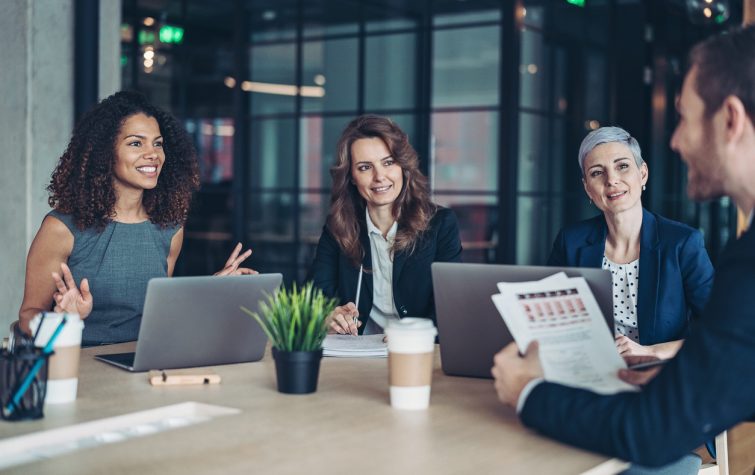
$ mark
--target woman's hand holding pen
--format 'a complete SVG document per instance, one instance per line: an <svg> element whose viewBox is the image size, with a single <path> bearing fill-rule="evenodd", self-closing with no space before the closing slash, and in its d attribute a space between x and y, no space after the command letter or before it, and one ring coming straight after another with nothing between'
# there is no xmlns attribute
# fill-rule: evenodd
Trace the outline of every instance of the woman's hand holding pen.
<svg viewBox="0 0 755 475"><path fill-rule="evenodd" d="M346 334L357 335L361 322L356 318L359 314L358 310L355 304L350 302L345 305L341 306L335 308L328 318L329 318L329 333Z"/></svg>

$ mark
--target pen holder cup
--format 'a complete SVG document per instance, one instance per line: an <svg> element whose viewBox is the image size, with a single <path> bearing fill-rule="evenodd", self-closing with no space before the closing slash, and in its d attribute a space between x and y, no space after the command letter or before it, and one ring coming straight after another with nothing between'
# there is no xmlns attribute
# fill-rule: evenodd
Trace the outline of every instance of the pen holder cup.
<svg viewBox="0 0 755 475"><path fill-rule="evenodd" d="M44 355L42 349L27 345L17 345L14 352L1 351L0 356L0 416L4 420L13 421L29 419L38 419L43 417L43 409L45 398L50 354ZM14 398L22 387L35 366L41 358L42 363L18 401L14 404Z"/></svg>

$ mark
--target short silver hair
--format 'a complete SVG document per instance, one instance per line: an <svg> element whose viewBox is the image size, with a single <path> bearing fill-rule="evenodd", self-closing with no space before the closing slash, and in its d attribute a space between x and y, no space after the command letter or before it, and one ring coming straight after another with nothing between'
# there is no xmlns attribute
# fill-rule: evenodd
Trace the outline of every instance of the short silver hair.
<svg viewBox="0 0 755 475"><path fill-rule="evenodd" d="M589 133L583 140L580 146L578 155L579 165L584 176L584 161L589 153L599 145L607 143L621 143L627 146L630 150L639 169L644 162L639 144L627 131L619 127L612 127L601 127Z"/></svg>

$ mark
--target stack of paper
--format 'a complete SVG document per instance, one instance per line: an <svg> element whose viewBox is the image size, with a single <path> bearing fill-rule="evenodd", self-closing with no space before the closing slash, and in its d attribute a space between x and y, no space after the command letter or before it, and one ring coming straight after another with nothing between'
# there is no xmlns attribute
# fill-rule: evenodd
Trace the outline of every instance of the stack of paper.
<svg viewBox="0 0 755 475"><path fill-rule="evenodd" d="M612 330L608 327L589 286L583 277L569 278L563 272L539 281L512 283L498 282L499 293L491 297L521 352L525 352L530 342L536 339L539 343L539 354L545 380L571 386L589 389L598 393L607 394L637 389L618 378L617 371L627 366L616 350Z"/></svg>
<svg viewBox="0 0 755 475"><path fill-rule="evenodd" d="M381 334L354 336L350 335L327 335L323 343L323 356L342 357L350 357L354 358L363 357L387 357L388 354L387 345L384 340L385 335Z"/></svg>

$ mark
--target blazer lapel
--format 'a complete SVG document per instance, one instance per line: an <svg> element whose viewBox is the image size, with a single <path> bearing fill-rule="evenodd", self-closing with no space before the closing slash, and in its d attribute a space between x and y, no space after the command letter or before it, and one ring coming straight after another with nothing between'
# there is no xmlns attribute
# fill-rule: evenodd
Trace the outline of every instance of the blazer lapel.
<svg viewBox="0 0 755 475"><path fill-rule="evenodd" d="M585 240L585 245L579 249L579 253L577 257L577 267L601 268L602 264L602 259L605 252L605 243L607 232L607 228L604 219L595 220L597 224Z"/></svg>
<svg viewBox="0 0 755 475"><path fill-rule="evenodd" d="M405 253L403 252L398 252L394 254L392 280L394 287L396 283L399 282L399 277L402 271L407 258Z"/></svg>
<svg viewBox="0 0 755 475"><path fill-rule="evenodd" d="M371 309L372 305L373 287L371 252L371 244L366 229L366 224L363 223L360 235L360 241L364 252L364 256L362 260L363 271L362 282L362 287L360 290L360 302L370 303L368 306L362 305L362 307ZM358 275L359 269L356 269L357 274L356 277L358 279ZM355 280L355 285L359 281Z"/></svg>
<svg viewBox="0 0 755 475"><path fill-rule="evenodd" d="M641 230L639 273L639 284L637 306L637 317L640 343L644 345L655 342L655 332L657 300L658 295L660 254L658 247L659 241L657 222L653 214L643 208L643 218Z"/></svg>

